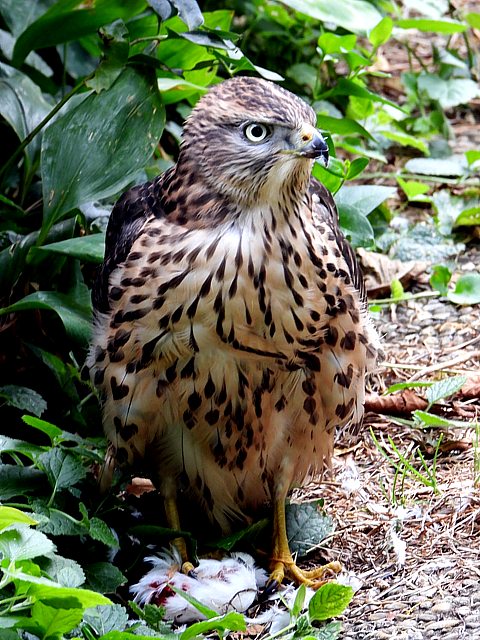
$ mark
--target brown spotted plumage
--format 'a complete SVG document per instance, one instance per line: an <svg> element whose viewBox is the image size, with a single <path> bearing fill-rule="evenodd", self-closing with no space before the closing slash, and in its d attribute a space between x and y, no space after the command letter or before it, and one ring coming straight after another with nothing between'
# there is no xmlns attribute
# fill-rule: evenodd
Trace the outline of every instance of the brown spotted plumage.
<svg viewBox="0 0 480 640"><path fill-rule="evenodd" d="M185 125L184 138L177 164L161 176L124 194L113 210L108 229L106 255L94 295L96 314L95 335L87 365L102 397L105 430L118 464L143 462L165 499L171 524L178 525L174 502L180 481L224 531L268 501L274 505L274 542L271 562L273 580L282 580L284 571L297 580L315 581L316 575L300 575L285 547L283 513L285 498L291 487L319 472L332 454L334 429L362 421L365 374L375 361L377 339L367 316L363 284L354 255L339 229L335 204L327 190L310 176L314 157L327 158L327 146L315 127L315 112L300 99L270 82L241 76L216 86L200 100Z"/></svg>

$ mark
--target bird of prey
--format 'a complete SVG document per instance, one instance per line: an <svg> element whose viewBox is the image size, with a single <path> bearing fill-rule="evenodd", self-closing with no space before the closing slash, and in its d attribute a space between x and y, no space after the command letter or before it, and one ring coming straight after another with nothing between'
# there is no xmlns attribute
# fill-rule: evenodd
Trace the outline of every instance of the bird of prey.
<svg viewBox="0 0 480 640"><path fill-rule="evenodd" d="M310 176L314 160L328 161L328 148L316 125L316 112L301 99L273 83L251 77L235 77L213 87L196 105L186 123L177 163L155 180L128 190L113 208L107 231L105 258L93 295L96 316L93 341L87 362L103 403L104 428L111 447L110 472L114 466L141 463L150 474L165 503L166 520L173 529L181 530L176 498L181 487L225 532L269 502L273 511L273 540L270 559L270 583L280 583L285 577L314 586L319 584L325 570L302 571L293 561L286 534L285 501L289 490L322 471L332 453L335 428L358 424L362 419L365 375L375 362L378 339L369 321L362 278L353 251L339 229L335 203L326 188ZM181 538L176 542L185 562L188 558Z"/></svg>

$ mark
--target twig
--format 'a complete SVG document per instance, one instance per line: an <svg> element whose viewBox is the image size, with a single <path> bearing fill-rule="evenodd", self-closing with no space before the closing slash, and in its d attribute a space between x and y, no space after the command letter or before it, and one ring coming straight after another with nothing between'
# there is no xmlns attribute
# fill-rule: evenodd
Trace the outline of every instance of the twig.
<svg viewBox="0 0 480 640"><path fill-rule="evenodd" d="M443 370L472 359L476 359L480 358L480 350L472 351L461 354L455 358L446 362L442 362L431 365L425 368L412 376L407 382L412 382L430 373Z"/></svg>

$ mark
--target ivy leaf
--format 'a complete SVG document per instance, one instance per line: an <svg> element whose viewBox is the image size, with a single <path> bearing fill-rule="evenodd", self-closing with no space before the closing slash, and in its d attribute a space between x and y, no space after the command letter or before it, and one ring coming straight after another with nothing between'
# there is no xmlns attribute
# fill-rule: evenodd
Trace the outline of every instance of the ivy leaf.
<svg viewBox="0 0 480 640"><path fill-rule="evenodd" d="M5 399L7 405L12 406L23 411L26 411L33 414L38 417L46 410L47 404L40 394L30 388L16 385L6 385L1 387L0 388L0 397Z"/></svg>
<svg viewBox="0 0 480 640"><path fill-rule="evenodd" d="M456 283L454 290L448 292L447 296L450 301L456 304L463 305L471 305L480 303L480 273L469 273L459 277Z"/></svg>
<svg viewBox="0 0 480 640"><path fill-rule="evenodd" d="M322 621L342 614L353 598L354 592L351 587L342 585L337 583L330 582L320 587L316 592L310 601L309 606L309 614L311 622L316 621Z"/></svg>
<svg viewBox="0 0 480 640"><path fill-rule="evenodd" d="M291 551L298 554L300 558L305 556L325 538L333 532L334 528L332 519L320 512L318 501L313 503L293 504L286 505L286 514L287 532Z"/></svg>

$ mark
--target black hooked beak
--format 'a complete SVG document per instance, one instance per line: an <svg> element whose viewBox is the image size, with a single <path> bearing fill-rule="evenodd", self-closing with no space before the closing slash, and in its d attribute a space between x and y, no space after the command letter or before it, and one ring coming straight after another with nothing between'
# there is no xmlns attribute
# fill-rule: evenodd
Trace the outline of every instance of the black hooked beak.
<svg viewBox="0 0 480 640"><path fill-rule="evenodd" d="M299 150L299 156L315 159L322 159L324 166L328 166L329 154L328 147L323 136L318 130L314 130L311 135L311 139L307 141L305 145Z"/></svg>

